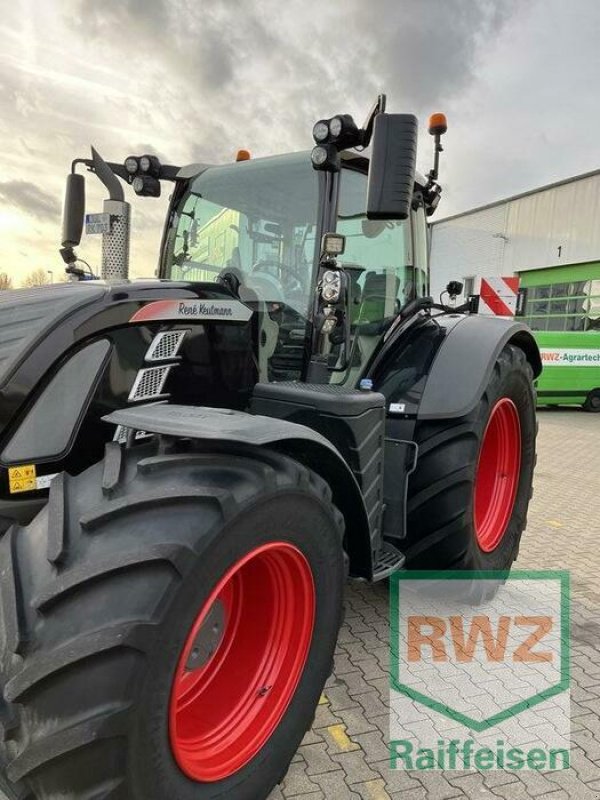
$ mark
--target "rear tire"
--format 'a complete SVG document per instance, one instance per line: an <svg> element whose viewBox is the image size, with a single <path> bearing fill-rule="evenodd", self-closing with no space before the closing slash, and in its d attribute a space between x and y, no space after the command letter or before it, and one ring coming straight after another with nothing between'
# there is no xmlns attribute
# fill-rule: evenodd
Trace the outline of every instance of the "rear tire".
<svg viewBox="0 0 600 800"><path fill-rule="evenodd" d="M535 458L536 420L532 370L521 349L508 344L499 355L487 387L477 407L464 418L418 424L416 432L419 454L417 467L409 480L407 559L410 568L425 570L509 570L518 553L521 536L526 526L527 511L531 495ZM485 511L496 491L502 492L504 484L498 481L482 488L483 469L478 473L480 459L489 448L494 426L509 425L506 453L499 448L496 468L487 460L487 474L497 473L502 463L508 473L511 461L514 469L516 452L520 463L514 482L514 491L504 490L494 528L494 518L487 526ZM511 448L510 425L520 427L520 446ZM494 534L486 539L483 534L490 528ZM477 514L475 507L476 495L479 499ZM488 428L491 417L495 420Z"/></svg>
<svg viewBox="0 0 600 800"><path fill-rule="evenodd" d="M7 709L15 721L0 749L10 780L22 782L38 800L167 800L263 799L283 777L310 723L330 669L340 623L345 574L342 519L324 482L292 459L264 450L241 453L158 455L154 449L112 456L74 479L64 475L53 481L49 504L27 528L12 528L0 542L0 569L2 579L0 678ZM209 639L220 626L200 624L208 613L220 615L225 632ZM205 758L197 769L185 753ZM225 587L213 603L216 584ZM202 668L192 662L201 651ZM264 656L254 651L265 641ZM250 716L256 724L252 730L245 722Z"/></svg>

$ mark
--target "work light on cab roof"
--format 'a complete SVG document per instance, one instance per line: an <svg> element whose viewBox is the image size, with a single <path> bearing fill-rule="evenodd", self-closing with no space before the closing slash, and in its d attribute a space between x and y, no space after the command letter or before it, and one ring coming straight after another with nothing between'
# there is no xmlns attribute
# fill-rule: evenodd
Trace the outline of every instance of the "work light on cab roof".
<svg viewBox="0 0 600 800"><path fill-rule="evenodd" d="M126 175L134 191L138 196L159 197L161 193L161 186L160 182L161 174L161 165L160 161L156 156L146 154L139 156L132 155L126 158L124 164Z"/></svg>

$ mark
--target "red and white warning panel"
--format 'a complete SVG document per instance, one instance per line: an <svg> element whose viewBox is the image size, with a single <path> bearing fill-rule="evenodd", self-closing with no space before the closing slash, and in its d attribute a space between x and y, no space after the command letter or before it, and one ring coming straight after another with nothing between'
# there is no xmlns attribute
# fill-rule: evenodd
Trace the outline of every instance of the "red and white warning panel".
<svg viewBox="0 0 600 800"><path fill-rule="evenodd" d="M517 304L519 289L520 277L490 277L481 279L479 307L479 313L484 314L503 316L514 316L517 310Z"/></svg>

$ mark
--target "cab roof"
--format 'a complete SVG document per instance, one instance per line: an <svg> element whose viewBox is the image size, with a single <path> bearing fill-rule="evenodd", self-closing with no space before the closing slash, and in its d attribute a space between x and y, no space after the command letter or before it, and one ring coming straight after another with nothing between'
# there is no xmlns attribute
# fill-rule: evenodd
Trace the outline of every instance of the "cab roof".
<svg viewBox="0 0 600 800"><path fill-rule="evenodd" d="M226 166L227 164L214 165L198 163L193 163L180 168L177 174L177 179L184 180L188 180L197 177L208 169L215 166ZM366 172L368 169L369 158L368 157L368 150L361 152L353 150L346 150L341 152L341 159L345 162L352 162L358 168ZM260 157L255 159L250 159L250 161L266 161L288 155L292 156L305 155L308 163L310 163L310 151L306 150ZM423 188L426 184L426 179L420 172L415 171L415 183ZM248 163L246 160L238 163Z"/></svg>

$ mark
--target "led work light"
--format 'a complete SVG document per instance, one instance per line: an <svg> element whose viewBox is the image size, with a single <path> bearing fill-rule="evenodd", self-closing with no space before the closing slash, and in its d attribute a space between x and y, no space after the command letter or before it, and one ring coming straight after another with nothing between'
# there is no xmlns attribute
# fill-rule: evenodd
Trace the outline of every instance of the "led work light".
<svg viewBox="0 0 600 800"><path fill-rule="evenodd" d="M351 115L347 114L339 115L332 118L329 123L329 131L330 135L329 142L333 144L340 150L361 145L362 143L362 133L357 126Z"/></svg>
<svg viewBox="0 0 600 800"><path fill-rule="evenodd" d="M311 159L313 167L318 170L325 170L333 172L339 171L341 164L340 155L336 147L330 144L325 144L314 147L311 154Z"/></svg>
<svg viewBox="0 0 600 800"><path fill-rule="evenodd" d="M330 131L329 124L327 120L320 120L313 126L313 137L316 143L319 144L324 142L328 139Z"/></svg>
<svg viewBox="0 0 600 800"><path fill-rule="evenodd" d="M150 155L142 155L139 160L139 169L141 173L148 174L155 178L158 178L160 173L160 163L157 157Z"/></svg>
<svg viewBox="0 0 600 800"><path fill-rule="evenodd" d="M345 249L345 236L338 233L331 232L323 234L321 249L322 254L333 257L343 254Z"/></svg>
<svg viewBox="0 0 600 800"><path fill-rule="evenodd" d="M140 196L160 197L161 191L161 186L159 180L149 175L137 175L132 182L132 186L136 194Z"/></svg>

